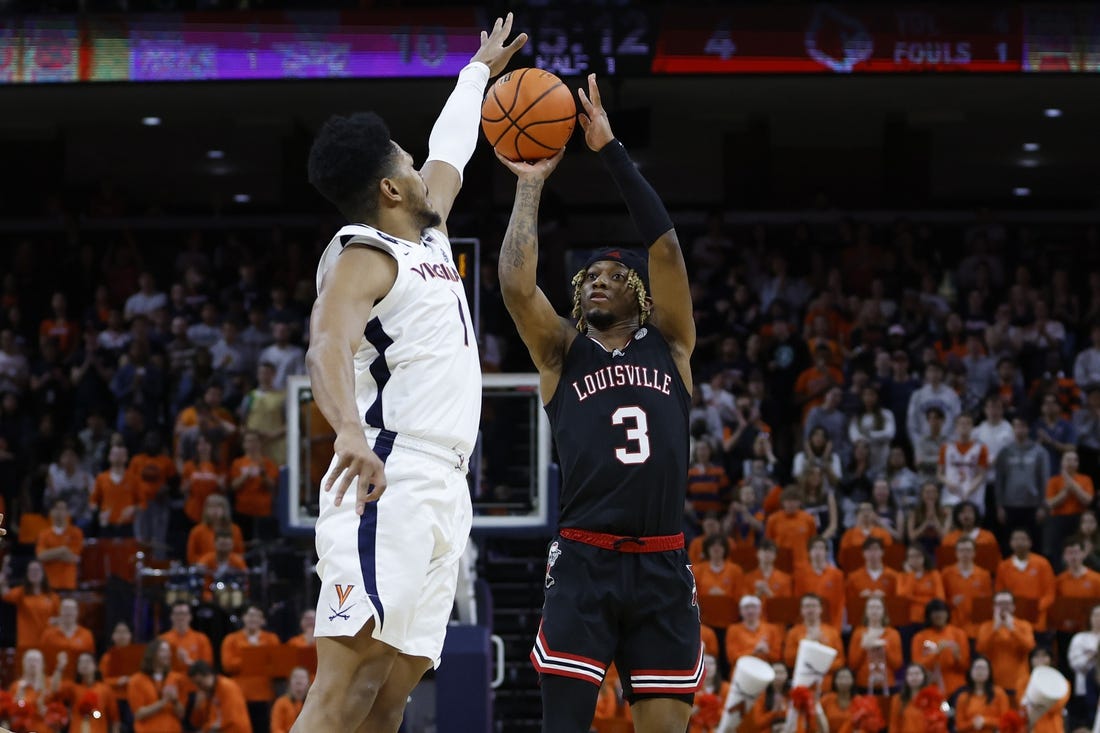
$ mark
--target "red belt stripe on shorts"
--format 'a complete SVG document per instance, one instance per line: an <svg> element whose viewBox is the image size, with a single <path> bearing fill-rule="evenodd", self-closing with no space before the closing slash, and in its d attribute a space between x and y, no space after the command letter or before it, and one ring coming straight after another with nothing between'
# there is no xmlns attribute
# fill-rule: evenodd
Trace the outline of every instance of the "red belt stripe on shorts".
<svg viewBox="0 0 1100 733"><path fill-rule="evenodd" d="M681 549L685 546L683 533L672 535L641 537L622 536L572 528L562 528L559 532L561 537L600 548L625 553L646 553L663 552Z"/></svg>

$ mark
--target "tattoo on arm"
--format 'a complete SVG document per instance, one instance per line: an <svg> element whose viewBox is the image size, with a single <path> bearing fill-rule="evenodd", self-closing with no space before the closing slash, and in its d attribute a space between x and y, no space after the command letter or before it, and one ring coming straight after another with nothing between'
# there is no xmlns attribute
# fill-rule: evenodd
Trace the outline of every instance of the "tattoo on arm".
<svg viewBox="0 0 1100 733"><path fill-rule="evenodd" d="M542 184L528 181L519 181L509 226L502 247L500 261L502 273L521 277L530 276L533 283L534 275L534 264L537 260L537 220Z"/></svg>

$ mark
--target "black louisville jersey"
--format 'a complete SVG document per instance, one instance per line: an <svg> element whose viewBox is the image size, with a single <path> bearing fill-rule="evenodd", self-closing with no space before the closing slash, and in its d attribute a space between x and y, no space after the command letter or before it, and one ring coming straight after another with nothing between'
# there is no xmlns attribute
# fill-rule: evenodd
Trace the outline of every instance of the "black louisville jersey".
<svg viewBox="0 0 1100 733"><path fill-rule="evenodd" d="M562 474L560 526L634 537L675 534L681 532L688 469L690 397L673 359L668 343L653 325L642 326L628 345L621 350L609 351L589 337L577 336L564 360L559 386L546 408L556 443Z"/></svg>

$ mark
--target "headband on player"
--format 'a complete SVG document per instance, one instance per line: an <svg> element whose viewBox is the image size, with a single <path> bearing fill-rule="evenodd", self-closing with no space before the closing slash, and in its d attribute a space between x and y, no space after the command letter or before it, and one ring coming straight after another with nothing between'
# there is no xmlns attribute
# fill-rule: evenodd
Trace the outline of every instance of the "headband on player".
<svg viewBox="0 0 1100 733"><path fill-rule="evenodd" d="M601 261L612 261L617 262L636 272L648 293L650 286L648 272L648 257L636 250L625 248L607 248L595 252L586 260L583 268L586 272L594 263Z"/></svg>

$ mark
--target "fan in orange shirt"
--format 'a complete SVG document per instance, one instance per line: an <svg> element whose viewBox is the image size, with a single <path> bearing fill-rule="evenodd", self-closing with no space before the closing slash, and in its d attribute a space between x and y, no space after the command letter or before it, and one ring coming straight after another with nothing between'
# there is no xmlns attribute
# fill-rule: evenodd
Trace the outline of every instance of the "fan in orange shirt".
<svg viewBox="0 0 1100 733"><path fill-rule="evenodd" d="M782 660L782 630L776 625L767 623L762 620L762 601L756 595L743 595L739 603L741 622L727 626L725 638L726 657L732 666L742 656L755 656L773 663Z"/></svg>
<svg viewBox="0 0 1100 733"><path fill-rule="evenodd" d="M917 696L926 688L930 686L928 674L923 666L913 663L906 668L905 678L900 692L892 696L891 700L888 729L889 733L928 733L930 726L924 710L920 709L916 703Z"/></svg>
<svg viewBox="0 0 1100 733"><path fill-rule="evenodd" d="M264 518L271 517L274 490L278 476L278 468L273 461L262 454L262 443L259 435L254 431L246 431L243 439L244 455L234 460L230 469L230 486L235 496L234 509L238 515L255 518Z"/></svg>
<svg viewBox="0 0 1100 733"><path fill-rule="evenodd" d="M688 733L719 733L718 727L729 688L729 683L722 680L719 670L717 659L710 655L704 655L703 661L705 673L703 685L695 694L691 718Z"/></svg>
<svg viewBox="0 0 1100 733"><path fill-rule="evenodd" d="M974 598L991 597L993 592L993 581L988 571L975 565L976 548L975 541L968 537L962 537L956 543L956 563L944 569L942 576L945 594L953 617L971 640L976 638L979 625L971 620Z"/></svg>
<svg viewBox="0 0 1100 733"><path fill-rule="evenodd" d="M697 592L701 595L723 595L735 598L740 595L743 574L740 568L728 561L728 552L725 538L718 536L710 536L704 543L703 550L707 561L691 566L697 585Z"/></svg>
<svg viewBox="0 0 1100 733"><path fill-rule="evenodd" d="M46 578L42 564L35 559L28 563L23 584L14 588L9 587L11 554L5 556L0 567L0 597L3 601L16 606L16 647L25 649L37 647L43 634L49 626L50 619L57 614L60 603L60 597L52 591Z"/></svg>
<svg viewBox="0 0 1100 733"><path fill-rule="evenodd" d="M90 507L98 513L100 528L100 537L133 537L133 527L134 515L140 504L139 487L136 478L127 471L128 453L125 445L113 445L108 456L109 468L97 475L89 503Z"/></svg>
<svg viewBox="0 0 1100 733"><path fill-rule="evenodd" d="M794 568L797 571L809 564L808 551L808 540L817 534L817 523L813 516L801 509L802 501L800 492L795 488L787 488L781 494L782 511L769 515L765 528L765 536L779 547L788 549L792 555Z"/></svg>
<svg viewBox="0 0 1100 733"><path fill-rule="evenodd" d="M688 560L693 564L704 561L705 557L703 550L703 544L706 539L712 536L723 536L719 519L715 513L711 512L704 515L701 525L702 533L690 541L688 548ZM728 554L733 554L735 543L732 538L726 537Z"/></svg>
<svg viewBox="0 0 1100 733"><path fill-rule="evenodd" d="M758 498L755 486L748 480L743 480L737 490L737 500L732 502L723 520L723 529L734 544L745 546L755 546L763 535L766 512L763 502ZM760 471L763 478L766 471L766 462L761 459L754 459L752 463L754 471ZM766 478L770 485L772 479Z"/></svg>
<svg viewBox="0 0 1100 733"><path fill-rule="evenodd" d="M979 514L977 508L972 502L965 501L955 506L953 513L953 529L944 536L941 545L948 547L955 546L960 539L964 537L971 539L975 544L987 545L993 547L998 547L996 536L991 532L978 526L977 522Z"/></svg>
<svg viewBox="0 0 1100 733"><path fill-rule="evenodd" d="M120 710L127 719L131 718L128 697L129 675L116 675L111 673L116 669L116 656L120 648L127 647L132 644L132 633L127 623L120 620L114 627L111 637L112 646L103 654L99 661L98 667L104 681L118 702Z"/></svg>
<svg viewBox="0 0 1100 733"><path fill-rule="evenodd" d="M94 655L83 652L76 661L77 674L75 682L64 682L53 695L70 709L70 733L118 733L121 718L117 702L111 688L102 680L102 676L96 666Z"/></svg>
<svg viewBox="0 0 1100 733"><path fill-rule="evenodd" d="M982 656L975 656L971 663L967 678L967 683L956 699L956 733L979 733L983 731L996 730L1002 717L1010 708L1008 697L1004 689L993 683L990 661Z"/></svg>
<svg viewBox="0 0 1100 733"><path fill-rule="evenodd" d="M275 634L262 629L265 621L264 612L258 606L250 605L243 616L243 628L226 636L222 642L220 659L223 671L239 685L247 702L248 711L255 729L267 730L269 726L269 708L274 696L271 677L251 669L246 673L242 666L242 649L260 647L276 647L280 645L280 639Z"/></svg>
<svg viewBox="0 0 1100 733"><path fill-rule="evenodd" d="M234 680L214 673L210 665L204 661L196 661L188 668L188 675L192 683L197 690L190 719L191 724L203 733L252 733L253 727L243 692Z"/></svg>
<svg viewBox="0 0 1100 733"><path fill-rule="evenodd" d="M743 717L736 733L770 733L775 725L782 725L786 719L789 705L789 670L783 663L774 663L772 667L775 674L773 682L757 699L753 706ZM804 720L799 716L796 733L805 733Z"/></svg>
<svg viewBox="0 0 1100 733"><path fill-rule="evenodd" d="M208 496L226 491L226 477L214 460L212 443L205 436L200 435L196 444L196 457L185 462L182 467L180 489L185 498L184 513L196 524L202 521L205 501Z"/></svg>
<svg viewBox="0 0 1100 733"><path fill-rule="evenodd" d="M1027 662L1029 654L1035 646L1034 632L1031 624L1014 616L1015 606L1012 594L1006 591L998 591L994 597L993 618L980 625L975 650L989 659L993 670L994 683L1019 696L1023 691L1014 687L1018 679L1028 672Z"/></svg>
<svg viewBox="0 0 1100 733"><path fill-rule="evenodd" d="M1100 574L1084 566L1084 561L1086 554L1086 540L1081 535L1075 535L1066 540L1063 552L1063 560L1067 569L1057 576L1055 582L1056 596L1067 598L1100 598Z"/></svg>
<svg viewBox="0 0 1100 733"><path fill-rule="evenodd" d="M1010 544L1013 554L1001 562L998 566L995 578L995 591L1008 591L1016 598L1028 598L1036 601L1039 609L1039 616L1034 628L1038 631L1045 631L1047 611L1053 604L1055 596L1055 579L1051 565L1045 557L1031 552L1032 542L1028 530L1023 528L1014 528L1010 536ZM994 668L996 673L996 662Z"/></svg>
<svg viewBox="0 0 1100 733"><path fill-rule="evenodd" d="M808 594L802 597L800 604L802 623L793 626L788 632L784 642L784 661L792 669L796 661L799 643L805 638L837 649L837 654L830 668L830 674L845 665L845 655L839 630L822 622L822 604L820 598L812 594ZM830 677L826 677L824 689L828 689Z"/></svg>
<svg viewBox="0 0 1100 733"><path fill-rule="evenodd" d="M182 720L186 710L178 692L186 679L180 673L171 671L172 653L169 643L155 639L146 646L139 673L132 676L128 683L128 696L134 717L133 733L183 733Z"/></svg>
<svg viewBox="0 0 1100 733"><path fill-rule="evenodd" d="M688 470L686 501L697 517L709 513L724 514L730 502L730 482L725 469L712 461L714 448L707 438L696 440L695 449L695 461Z"/></svg>
<svg viewBox="0 0 1100 733"><path fill-rule="evenodd" d="M911 643L911 660L928 670L931 682L938 685L941 691L948 696L964 684L970 660L970 646L965 634L959 627L950 624L950 611L944 601L936 599L929 602L926 608L925 620L928 627L915 635Z"/></svg>
<svg viewBox="0 0 1100 733"><path fill-rule="evenodd" d="M215 551L215 533L220 529L229 529L233 538L233 552L244 554L244 542L240 527L231 521L229 500L222 494L212 494L204 500L202 522L191 529L188 537L187 550L187 561L189 565L196 565L205 554Z"/></svg>
<svg viewBox="0 0 1100 733"><path fill-rule="evenodd" d="M847 667L840 667L833 676L833 690L821 696L820 704L828 724L827 731L842 731L851 721L851 715L850 708L855 691L855 678L851 669Z"/></svg>
<svg viewBox="0 0 1100 733"><path fill-rule="evenodd" d="M232 535L228 530L222 529L217 532L215 540L215 551L207 554L200 558L197 566L205 567L207 571L204 585L205 589L203 595L204 600L208 601L213 598L211 586L219 580L238 583L242 588L246 588L248 567L242 556L232 551L233 540Z"/></svg>
<svg viewBox="0 0 1100 733"><path fill-rule="evenodd" d="M51 587L57 590L76 590L78 569L84 544L84 535L82 530L71 523L68 506L63 499L57 499L49 510L50 526L39 533L36 543L36 557L42 564Z"/></svg>
<svg viewBox="0 0 1100 733"><path fill-rule="evenodd" d="M160 433L152 429L145 435L144 452L134 455L130 462L129 471L137 483L139 502L146 509L151 502L162 502L167 499L167 494L169 489L168 482L175 477L177 472L175 463L165 451Z"/></svg>
<svg viewBox="0 0 1100 733"><path fill-rule="evenodd" d="M1063 711L1072 691L1072 686L1070 691L1059 701L1055 703L1044 713L1030 730L1030 733L1064 733ZM1030 677L1031 671L1040 666L1053 666L1053 659L1050 650L1045 647L1036 647L1029 656L1028 666L1021 674L1016 684L1018 698L1022 696L1027 687Z"/></svg>
<svg viewBox="0 0 1100 733"><path fill-rule="evenodd" d="M875 537L881 540L884 546L893 545L893 538L889 532L881 526L878 516L873 505L869 502L859 503L855 524L842 535L840 545L841 552L848 548L863 547L866 540L871 537Z"/></svg>
<svg viewBox="0 0 1100 733"><path fill-rule="evenodd" d="M932 560L922 546L914 544L907 548L905 568L898 578L896 592L898 597L908 600L910 610L908 619L899 619L899 623L919 624L924 620L925 610L930 601L936 599L945 601L944 589L940 573L932 567Z"/></svg>
<svg viewBox="0 0 1100 733"><path fill-rule="evenodd" d="M884 598L895 595L897 587L898 575L896 571L886 567L883 562L884 546L881 540L871 536L863 544L864 566L848 575L846 581L846 603L850 619L862 616L865 600L873 597Z"/></svg>
<svg viewBox="0 0 1100 733"><path fill-rule="evenodd" d="M310 685L310 679L308 671L302 667L295 667L290 673L288 680L286 693L278 698L272 706L270 733L289 733L300 712Z"/></svg>
<svg viewBox="0 0 1100 733"><path fill-rule="evenodd" d="M830 365L831 351L827 345L819 343L814 351L814 365L802 371L799 375L794 385L795 403L802 406L802 422L804 423L811 410L815 407L824 403L826 393L835 386L840 386L844 384L843 374L836 368Z"/></svg>
<svg viewBox="0 0 1100 733"><path fill-rule="evenodd" d="M90 630L78 624L79 608L77 601L71 598L61 600L56 624L46 629L42 634L39 644L45 659L47 672L59 671L63 680L73 680L75 675L75 661L81 653L95 653L95 640Z"/></svg>
<svg viewBox="0 0 1100 733"><path fill-rule="evenodd" d="M856 680L860 687L874 695L876 691L888 695L893 686L897 671L903 663L903 654L901 637L897 630L891 627L882 598L870 598L866 602L862 624L854 630L849 643L848 662L856 672Z"/></svg>
<svg viewBox="0 0 1100 733"><path fill-rule="evenodd" d="M21 676L10 684L8 689L13 700L19 707L19 715L22 719L22 724L12 721L12 727L18 730L34 731L47 730L44 719L47 697L50 691L50 684L45 674L43 653L36 649L29 649L23 653L21 668Z"/></svg>
<svg viewBox="0 0 1100 733"><path fill-rule="evenodd" d="M793 585L791 576L775 568L777 556L777 546L771 541L766 539L761 541L756 553L758 562L757 567L744 576L742 586L743 592L753 594L763 599L783 597L791 597L793 593Z"/></svg>
<svg viewBox="0 0 1100 733"><path fill-rule="evenodd" d="M314 636L316 619L316 610L312 608L307 608L301 613L299 625L301 633L289 639L286 643L289 647L303 648L316 646L316 641Z"/></svg>
<svg viewBox="0 0 1100 733"><path fill-rule="evenodd" d="M1062 456L1061 473L1050 478L1046 487L1046 502L1053 517L1079 516L1082 511L1090 505L1095 495L1095 491L1092 480L1089 476L1078 472L1079 458L1076 451L1066 451Z"/></svg>
<svg viewBox="0 0 1100 733"><path fill-rule="evenodd" d="M204 632L193 630L191 606L189 602L180 601L172 604L170 614L171 628L163 633L158 638L169 643L173 651L173 667L176 671L187 672L192 664L197 661L202 661L213 665L213 651L211 641Z"/></svg>
<svg viewBox="0 0 1100 733"><path fill-rule="evenodd" d="M822 536L816 536L809 541L810 565L794 576L794 596L800 597L812 593L822 598L827 605L828 611L827 622L838 629L842 627L845 602L845 579L842 571L829 563L829 543Z"/></svg>

